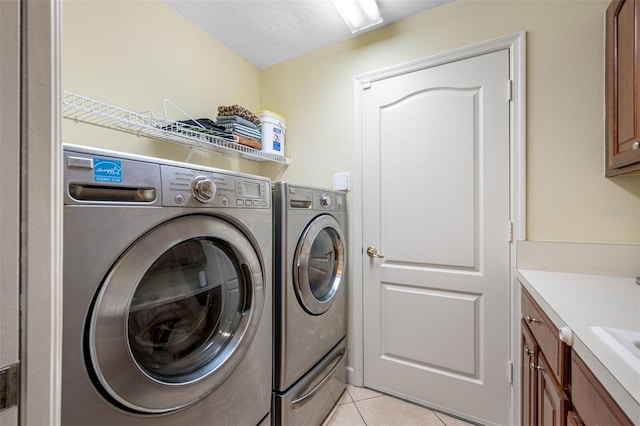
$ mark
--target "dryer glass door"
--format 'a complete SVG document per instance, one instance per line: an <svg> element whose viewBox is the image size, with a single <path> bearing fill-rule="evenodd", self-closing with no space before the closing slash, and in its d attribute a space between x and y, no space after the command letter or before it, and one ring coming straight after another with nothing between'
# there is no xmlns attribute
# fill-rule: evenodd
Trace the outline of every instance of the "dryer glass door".
<svg viewBox="0 0 640 426"><path fill-rule="evenodd" d="M87 342L92 370L106 397L122 408L141 413L163 413L183 408L196 402L219 386L234 370L248 349L260 321L264 303L264 280L261 262L253 246L244 234L225 221L211 216L193 215L174 219L154 229L129 248L115 264L105 279L94 304Z"/></svg>
<svg viewBox="0 0 640 426"><path fill-rule="evenodd" d="M314 315L320 315L327 311L335 301L334 297L343 279L345 262L345 247L343 231L334 217L329 215L322 215L315 218L306 228L298 244L295 255L294 264L294 274L295 288L299 301L307 312Z"/></svg>

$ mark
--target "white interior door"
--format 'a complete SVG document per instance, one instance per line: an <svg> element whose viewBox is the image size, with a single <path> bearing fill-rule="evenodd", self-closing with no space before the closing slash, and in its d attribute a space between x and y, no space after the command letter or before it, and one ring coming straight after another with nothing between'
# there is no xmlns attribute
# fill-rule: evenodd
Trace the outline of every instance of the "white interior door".
<svg viewBox="0 0 640 426"><path fill-rule="evenodd" d="M20 66L19 43L19 1L2 1L0 3L0 144L2 150L0 157L0 374L5 385L12 383L11 400L7 402L3 396L3 403L0 407L0 425L12 426L18 424L18 416L16 379L18 371L19 349L19 274L19 195L19 150L20 144L19 121L19 74Z"/></svg>
<svg viewBox="0 0 640 426"><path fill-rule="evenodd" d="M485 423L508 424L510 405L509 363L510 359L510 253L509 52L507 49L374 81L362 94L363 162L363 248L375 247L381 257L373 256L363 262L364 385Z"/></svg>

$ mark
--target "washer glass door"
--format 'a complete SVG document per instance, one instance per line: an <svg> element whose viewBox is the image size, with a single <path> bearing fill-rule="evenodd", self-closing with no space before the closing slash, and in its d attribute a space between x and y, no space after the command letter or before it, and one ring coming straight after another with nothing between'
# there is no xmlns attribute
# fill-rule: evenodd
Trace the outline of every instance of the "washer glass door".
<svg viewBox="0 0 640 426"><path fill-rule="evenodd" d="M132 246L118 261L107 276L96 299L91 320L88 342L93 371L110 399L123 408L142 413L162 413L183 408L199 400L222 383L236 367L248 349L260 319L264 301L264 287L261 263L251 243L240 231L225 221L210 216L194 215L172 220L151 231Z"/></svg>
<svg viewBox="0 0 640 426"><path fill-rule="evenodd" d="M296 294L303 308L310 314L319 315L327 311L335 301L335 295L341 284L344 275L345 257L345 246L342 228L334 217L329 215L322 215L315 218L307 227L303 233L295 253L294 264L294 278Z"/></svg>

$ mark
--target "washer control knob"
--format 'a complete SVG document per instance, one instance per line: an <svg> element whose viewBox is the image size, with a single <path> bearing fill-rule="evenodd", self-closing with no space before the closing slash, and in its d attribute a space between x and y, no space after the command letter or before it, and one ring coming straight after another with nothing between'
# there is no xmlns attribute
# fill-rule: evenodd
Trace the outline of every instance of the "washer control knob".
<svg viewBox="0 0 640 426"><path fill-rule="evenodd" d="M205 176L198 176L193 179L191 186L191 190L194 197L199 201L203 203L207 203L213 200L215 196L216 192L216 187L213 181L209 177Z"/></svg>
<svg viewBox="0 0 640 426"><path fill-rule="evenodd" d="M325 193L323 193L320 198L320 202L322 206L326 208L330 207L332 203L332 199L331 196Z"/></svg>

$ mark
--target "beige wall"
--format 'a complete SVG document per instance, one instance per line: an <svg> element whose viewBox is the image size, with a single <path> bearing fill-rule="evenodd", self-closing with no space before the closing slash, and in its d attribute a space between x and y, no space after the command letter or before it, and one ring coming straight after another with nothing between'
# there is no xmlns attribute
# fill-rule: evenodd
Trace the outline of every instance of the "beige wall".
<svg viewBox="0 0 640 426"><path fill-rule="evenodd" d="M213 117L218 105L237 103L252 109L273 109L287 118L286 155L292 158L291 166L247 161L214 154L196 154L193 162L263 175L279 180L330 187L333 173L353 170L352 83L354 76L520 31L527 32L527 239L538 240L640 244L640 176L604 178L604 13L609 1L511 1L460 0L420 15L260 71L158 1L101 1L63 0L63 52L62 71L63 89L137 111L151 110L162 117L164 97L171 100L195 117ZM183 160L188 152L183 148L63 120L63 141ZM169 109L169 119L184 119L177 110Z"/></svg>
<svg viewBox="0 0 640 426"><path fill-rule="evenodd" d="M160 1L74 0L63 0L63 23L62 86L64 90L137 112L152 111L155 116L165 117L163 100L167 98L195 118L216 118L218 105L240 104L252 110L260 109L260 70L224 46ZM183 162L189 150L175 145L154 141L63 119L63 142L74 143L162 157ZM252 173L260 173L260 163L214 154L196 152L191 161L195 163ZM170 105L167 109L169 119L177 120L189 119Z"/></svg>
<svg viewBox="0 0 640 426"><path fill-rule="evenodd" d="M322 186L332 186L332 173L351 170L353 161L352 147L352 80L354 76L520 31L527 32L527 235L530 240L619 243L640 243L640 176L605 179L604 174L604 14L609 1L471 1L460 0L434 10L264 70L262 74L262 107L282 113L287 119L288 129L286 150L294 161L280 177L284 180Z"/></svg>

